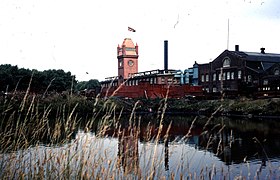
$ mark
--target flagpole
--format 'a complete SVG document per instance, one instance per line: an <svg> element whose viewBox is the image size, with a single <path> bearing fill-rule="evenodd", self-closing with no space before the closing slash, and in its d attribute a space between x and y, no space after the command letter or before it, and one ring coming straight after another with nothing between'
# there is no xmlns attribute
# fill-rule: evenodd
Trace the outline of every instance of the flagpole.
<svg viewBox="0 0 280 180"><path fill-rule="evenodd" d="M228 25L227 38L227 51L229 48L229 17L228 19Z"/></svg>

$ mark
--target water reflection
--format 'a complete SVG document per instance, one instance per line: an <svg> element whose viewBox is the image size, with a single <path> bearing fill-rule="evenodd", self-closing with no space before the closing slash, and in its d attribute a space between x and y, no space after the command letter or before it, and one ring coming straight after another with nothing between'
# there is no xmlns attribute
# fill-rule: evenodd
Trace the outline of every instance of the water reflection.
<svg viewBox="0 0 280 180"><path fill-rule="evenodd" d="M125 173L131 173L138 174L139 169L139 165L138 142L138 132L136 127L132 127L134 128L121 129L123 130L119 133L118 140L118 152L119 164L122 165L123 168Z"/></svg>
<svg viewBox="0 0 280 180"><path fill-rule="evenodd" d="M164 144L164 159L165 169L169 171L169 146L170 142L178 142L191 145L200 150L206 150L212 153L227 165L243 163L256 160L261 162L261 167L265 167L270 159L279 158L280 154L280 133L276 130L280 127L279 123L271 120L264 121L243 119L231 119L223 117L213 119L209 121L208 117L203 117L198 119L182 117L177 117L169 116L165 120L159 134L159 124L155 123L146 123L143 121L140 127L139 138L141 142L154 142L156 137L159 135L159 143ZM129 145L133 142L138 142L135 136L128 136L120 142L135 148L134 156L138 150L135 144ZM123 158L127 156L120 148L120 154L124 154Z"/></svg>
<svg viewBox="0 0 280 180"><path fill-rule="evenodd" d="M165 147L164 145L164 158L165 156L164 162L165 170L168 171L169 169L169 149L168 145L169 141L167 140L165 140L164 143Z"/></svg>
<svg viewBox="0 0 280 180"><path fill-rule="evenodd" d="M88 132L78 131L74 139L69 143L59 146L47 147L41 146L16 152L13 154L0 154L0 163L2 172L8 168L5 167L15 167L15 174L19 174L23 172L35 171L36 168L28 164L29 169L24 167L26 162L31 162L42 167L50 171L54 168L59 170L58 173L69 168L71 169L71 177L81 173L86 173L91 174L96 178L108 177L111 172L116 177L129 177L136 179L140 177L144 179L148 179L150 175L156 177L160 177L164 174L167 179L172 179L172 174L176 177L189 177L195 174L200 176L207 177L214 172L215 177L223 176L226 180L239 175L244 175L250 179L257 173L259 178L264 178L268 174L273 177L279 176L280 160L280 140L279 123L274 121L250 121L246 119L240 120L224 118L225 117L210 119L206 117L182 117L166 116L162 124L156 121L152 122L143 117L137 126L130 126L125 122L118 128L112 127L101 133L96 130L93 132ZM103 177L102 170L107 173Z"/></svg>
<svg viewBox="0 0 280 180"><path fill-rule="evenodd" d="M241 121L241 120L236 121L223 118L220 119L221 127L213 128L214 124L209 126L208 131L209 137L204 140L205 142L208 138L208 142L211 141L210 150L214 153L223 161L227 164L236 163L241 163L245 160L254 159L259 159L263 161L267 159L279 156L280 150L279 142L280 138L279 133L274 131L275 130L268 131L271 122L254 122L246 120ZM203 148L207 147L207 145L201 143L200 146ZM249 128L244 128L244 125L248 127ZM266 153L268 157L265 157L265 153Z"/></svg>

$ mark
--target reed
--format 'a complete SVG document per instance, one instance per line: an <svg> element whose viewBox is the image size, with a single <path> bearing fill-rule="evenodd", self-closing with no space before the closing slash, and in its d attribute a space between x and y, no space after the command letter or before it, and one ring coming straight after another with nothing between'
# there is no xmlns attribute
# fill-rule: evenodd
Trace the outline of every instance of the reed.
<svg viewBox="0 0 280 180"><path fill-rule="evenodd" d="M173 121L166 123L165 118L165 113L168 106L168 95L160 101L155 118L157 126L148 122L144 131L140 129L144 121L141 116L137 114L137 108L141 105L140 101L136 101L128 117L123 114L123 108L118 106L111 98L104 100L97 96L95 100L91 102L91 115L83 119L79 116L79 104L89 102L78 101L74 95L68 96L62 105L57 102L41 105L42 100L35 95L31 95L28 90L20 103L15 103L15 98L2 101L1 123L0 158L0 179L7 179L231 179L233 171L217 164L206 164L205 155L196 160L197 150L189 150L188 155L184 149L177 155L178 163L169 168L166 156L173 156L177 153L176 143L187 143L192 136L192 131L198 118L194 118L187 132L179 139L171 139L169 134ZM221 110L224 106L219 106L206 121L203 131L200 136L208 136L205 154L211 149L215 140L212 131L218 131L217 135L221 135L225 126L222 122L211 129L207 128L213 119L213 116ZM224 153L230 148L230 144L226 147L221 140L216 148L216 155ZM248 174L239 174L234 178L259 178L261 173L251 174L248 166ZM269 165L270 173L266 176L274 178L273 167ZM140 136L144 137L144 144L140 146L139 140ZM115 137L108 141L103 137ZM261 147L261 142L256 139L255 140ZM244 165L248 165L248 161L244 161ZM49 116L55 112L55 116Z"/></svg>

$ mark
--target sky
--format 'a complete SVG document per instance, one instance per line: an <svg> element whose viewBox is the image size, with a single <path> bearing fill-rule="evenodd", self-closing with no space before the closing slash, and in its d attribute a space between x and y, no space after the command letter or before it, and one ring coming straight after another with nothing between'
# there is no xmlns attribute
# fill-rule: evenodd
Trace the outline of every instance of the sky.
<svg viewBox="0 0 280 180"><path fill-rule="evenodd" d="M7 64L16 65L20 68L43 70L54 69L62 69L75 75L78 81L86 81L93 79L103 80L107 77L117 76L117 46L123 42L124 38L132 38L133 42L139 46L138 72L164 68L164 40L168 40L168 65L169 69L183 70L192 66L195 61L201 64L210 62L226 49L233 50L238 43L240 51L259 52L261 47L266 48L266 53L280 53L280 0L163 0L84 0L0 0L0 64ZM127 30L129 26L135 29L134 33Z"/></svg>

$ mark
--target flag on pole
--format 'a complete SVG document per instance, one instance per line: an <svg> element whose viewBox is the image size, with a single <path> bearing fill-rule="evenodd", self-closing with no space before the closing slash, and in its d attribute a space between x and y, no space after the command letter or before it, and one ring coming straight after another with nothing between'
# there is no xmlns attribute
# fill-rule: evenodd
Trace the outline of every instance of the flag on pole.
<svg viewBox="0 0 280 180"><path fill-rule="evenodd" d="M128 31L135 32L136 32L136 30L130 27L128 27Z"/></svg>

